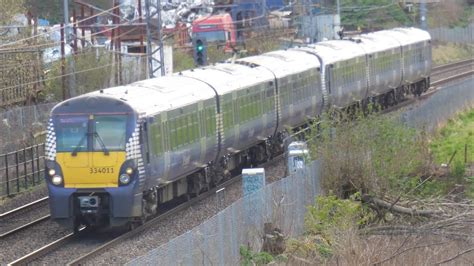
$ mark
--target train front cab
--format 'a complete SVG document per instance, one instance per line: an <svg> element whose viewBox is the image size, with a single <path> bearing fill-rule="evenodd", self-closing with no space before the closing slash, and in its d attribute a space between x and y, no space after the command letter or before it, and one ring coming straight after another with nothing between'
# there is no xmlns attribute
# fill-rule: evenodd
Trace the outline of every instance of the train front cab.
<svg viewBox="0 0 474 266"><path fill-rule="evenodd" d="M110 98L101 98L90 101L85 96L78 99L73 99L59 105L53 110L48 128L46 168L45 173L49 192L51 216L59 223L77 229L80 225L97 226L102 226L106 225L115 226L123 225L132 219L141 215L141 204L142 196L139 184L139 161L135 155L140 154L136 116L131 108L117 100Z"/></svg>

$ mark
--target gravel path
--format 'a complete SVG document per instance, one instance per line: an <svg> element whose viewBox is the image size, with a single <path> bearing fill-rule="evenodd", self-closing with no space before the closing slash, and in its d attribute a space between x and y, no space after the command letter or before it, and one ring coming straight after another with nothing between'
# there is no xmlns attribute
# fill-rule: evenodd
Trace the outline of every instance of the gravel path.
<svg viewBox="0 0 474 266"><path fill-rule="evenodd" d="M149 251L161 245L201 224L214 215L237 200L242 197L242 184L240 181L233 184L225 189L225 203L220 206L220 209L215 195L207 198L188 208L164 220L137 236L122 243L103 253L99 256L86 263L92 265L124 264L134 258L145 254ZM282 159L280 159L266 167L266 171L267 183L271 183L283 177L285 172L285 167ZM60 255L65 257L69 257L69 262L73 258L80 256L73 250L68 250L69 253ZM41 261L44 263L64 264L68 261L54 260L55 261Z"/></svg>

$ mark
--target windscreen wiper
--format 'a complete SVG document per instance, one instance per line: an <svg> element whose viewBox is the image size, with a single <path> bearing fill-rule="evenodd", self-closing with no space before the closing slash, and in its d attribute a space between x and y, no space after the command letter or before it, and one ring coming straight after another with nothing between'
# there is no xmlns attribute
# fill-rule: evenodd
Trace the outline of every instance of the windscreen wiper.
<svg viewBox="0 0 474 266"><path fill-rule="evenodd" d="M99 134L96 132L93 133L96 138L97 136L97 140L98 140L100 145L101 145L102 150L104 153L104 155L108 156L109 154L109 152L107 148Z"/></svg>
<svg viewBox="0 0 474 266"><path fill-rule="evenodd" d="M77 152L80 150L82 145L84 141L87 137L89 134L90 133L85 133L84 136L83 136L78 144L74 149L71 154L73 156L77 156Z"/></svg>

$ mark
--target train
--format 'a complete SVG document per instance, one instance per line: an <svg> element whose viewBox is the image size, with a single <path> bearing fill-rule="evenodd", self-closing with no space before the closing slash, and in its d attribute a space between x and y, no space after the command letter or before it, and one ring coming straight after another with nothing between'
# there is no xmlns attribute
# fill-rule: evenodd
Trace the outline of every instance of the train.
<svg viewBox="0 0 474 266"><path fill-rule="evenodd" d="M79 227L126 226L135 227L154 214L159 213L164 203L180 198L184 199L194 197L238 173L244 168L266 161L284 150L283 142L293 130L300 129L310 121L333 108L345 110L374 103L386 106L394 104L409 95L420 95L429 88L432 63L430 34L418 28L396 28L362 35L346 39L325 41L301 47L294 47L189 70L162 77L140 81L127 85L100 90L69 99L56 105L51 112L47 130L45 167L45 176L48 188L51 217L59 223L77 231Z"/></svg>

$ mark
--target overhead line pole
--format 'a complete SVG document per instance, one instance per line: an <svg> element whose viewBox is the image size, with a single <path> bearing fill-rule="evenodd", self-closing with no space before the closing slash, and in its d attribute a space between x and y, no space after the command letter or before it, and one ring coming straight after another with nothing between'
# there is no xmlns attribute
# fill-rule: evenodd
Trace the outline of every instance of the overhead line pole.
<svg viewBox="0 0 474 266"><path fill-rule="evenodd" d="M160 70L161 77L165 75L164 60L164 54L162 37L161 30L162 26L161 15L161 5L160 0L156 0L156 4L151 3L151 0L145 0L146 25L147 43L147 49L146 49L148 65L148 77L153 78L157 76L154 74ZM153 26L157 27L155 37L152 31ZM157 19L156 24L153 23L152 18L156 15ZM151 13L151 8L155 8L155 12ZM156 44L156 49L153 49L152 44ZM159 58L155 58L156 55L159 55Z"/></svg>
<svg viewBox="0 0 474 266"><path fill-rule="evenodd" d="M73 73L69 76L68 91L68 96L67 98L76 96L75 85L75 72L74 55L71 55L71 58L69 62L69 70ZM63 2L64 14L64 38L65 44L70 44L70 35L69 14L69 5L68 0L64 0Z"/></svg>

